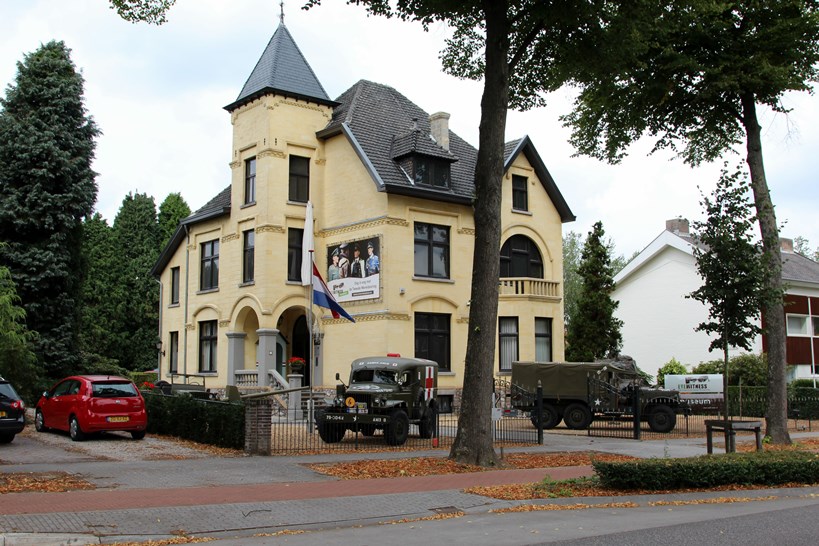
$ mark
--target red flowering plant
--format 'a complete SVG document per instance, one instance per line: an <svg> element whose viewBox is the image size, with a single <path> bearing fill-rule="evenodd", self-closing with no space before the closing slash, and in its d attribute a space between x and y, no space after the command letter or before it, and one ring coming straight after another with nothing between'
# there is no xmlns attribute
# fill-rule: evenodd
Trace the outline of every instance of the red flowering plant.
<svg viewBox="0 0 819 546"><path fill-rule="evenodd" d="M146 381L142 383L141 388L147 390L153 390L155 387L154 383L148 382L150 381Z"/></svg>
<svg viewBox="0 0 819 546"><path fill-rule="evenodd" d="M293 356L287 362L290 373L303 373L306 363L303 357Z"/></svg>

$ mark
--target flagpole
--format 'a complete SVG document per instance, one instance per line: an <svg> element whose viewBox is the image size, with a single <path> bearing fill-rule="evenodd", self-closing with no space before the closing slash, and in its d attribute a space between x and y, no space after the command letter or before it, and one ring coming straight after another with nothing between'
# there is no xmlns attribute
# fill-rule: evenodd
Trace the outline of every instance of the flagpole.
<svg viewBox="0 0 819 546"><path fill-rule="evenodd" d="M313 398L312 394L313 382L313 377L315 369L314 360L315 359L314 350L315 345L313 327L314 322L313 307L314 292L312 282L312 270L314 262L313 259L314 249L308 249L310 259L311 273L310 277L311 281L308 288L309 292L309 311L308 315L309 321L308 327L309 339L309 383L308 414L307 427L308 431L312 431L313 413Z"/></svg>

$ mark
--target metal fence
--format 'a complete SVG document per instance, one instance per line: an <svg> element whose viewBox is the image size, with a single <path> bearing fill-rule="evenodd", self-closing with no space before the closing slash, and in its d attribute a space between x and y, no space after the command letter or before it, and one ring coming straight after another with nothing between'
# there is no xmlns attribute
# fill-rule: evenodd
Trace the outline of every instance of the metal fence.
<svg viewBox="0 0 819 546"><path fill-rule="evenodd" d="M495 406L502 411L502 417L496 424L497 428L496 439L499 435L510 442L519 441L525 443L545 443L540 439L542 434L587 434L588 436L651 440L696 437L706 437L705 420L725 419L725 410L722 400L702 400L690 406L690 411L677 414L674 428L668 432L653 432L642 416L631 412L632 407L640 407L640 402L634 400L626 407L606 407L606 414L596 413L586 430L572 430L561 424L549 430L539 431L536 424L544 422L544 413L538 413L539 402L536 395L526 392L516 392L518 396L534 396L535 400L527 400L522 405L536 407L532 412L517 411L511 404L512 392L516 387L502 380L495 380ZM813 421L819 419L819 396L802 393L788 397L789 428L794 431L812 431ZM764 396L740 395L730 398L729 418L748 419L764 419L767 400ZM639 390L635 390L635 396L639 395Z"/></svg>
<svg viewBox="0 0 819 546"><path fill-rule="evenodd" d="M633 415L596 415L587 430L571 430L562 424L550 430L539 429L535 424L544 422L537 418L537 410L530 412L520 411L511 405L511 385L498 379L495 383L493 402L493 418L485 425L491 428L495 446L500 448L543 444L548 445L548 434L582 434L591 436L650 440L695 437L706 437L705 421L724 417L723 406L715 404L697 406L689 415L676 415L676 426L668 433L653 432L645 421L636 421ZM312 409L307 405L297 410L288 410L280 405L274 409L272 417L270 453L275 455L314 454L330 452L383 451L418 451L451 448L458 430L458 413L438 413L433 438L422 438L417 424L410 425L407 441L399 446L388 445L383 430L367 430L360 426L346 431L338 442L324 442L318 434ZM789 400L790 430L812 430L813 410L819 403L819 398L810 398ZM732 400L732 417L763 418L757 414L765 402L748 398L743 401L743 415L738 414Z"/></svg>
<svg viewBox="0 0 819 546"><path fill-rule="evenodd" d="M368 451L413 451L451 448L457 434L459 414L455 413L436 413L436 424L432 438L423 438L417 424L411 424L406 442L398 447L387 444L383 429L371 430L355 424L352 429L338 430L339 434L343 434L338 442L324 442L318 433L315 421L315 412L321 409L320 403L313 408L309 402L297 407L288 409L282 405L274 406L271 418L271 434L270 453L276 455L311 454L331 452ZM493 419L488 423L496 446L507 447L537 444L539 431L532 425L531 417L518 412L509 406L505 388L498 391L496 386L493 408Z"/></svg>

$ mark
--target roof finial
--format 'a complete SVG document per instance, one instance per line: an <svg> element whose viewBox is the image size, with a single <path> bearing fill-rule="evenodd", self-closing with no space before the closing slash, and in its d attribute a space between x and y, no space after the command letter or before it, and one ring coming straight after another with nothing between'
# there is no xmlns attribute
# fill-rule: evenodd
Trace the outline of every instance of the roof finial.
<svg viewBox="0 0 819 546"><path fill-rule="evenodd" d="M283 26L284 22L284 1L282 0L280 3L280 22Z"/></svg>

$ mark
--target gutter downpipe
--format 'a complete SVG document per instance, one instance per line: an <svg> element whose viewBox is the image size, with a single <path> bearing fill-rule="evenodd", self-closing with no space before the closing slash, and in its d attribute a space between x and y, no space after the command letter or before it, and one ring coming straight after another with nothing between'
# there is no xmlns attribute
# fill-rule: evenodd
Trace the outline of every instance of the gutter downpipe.
<svg viewBox="0 0 819 546"><path fill-rule="evenodd" d="M157 351L157 382L161 377L161 367L162 351L161 346L163 340L162 335L162 323L163 315L162 311L163 305L163 283L155 276L154 279L159 285L158 317L158 336L160 348Z"/></svg>
<svg viewBox="0 0 819 546"><path fill-rule="evenodd" d="M189 295L189 281L190 277L189 270L189 242L190 238L188 226L185 223L186 243L186 272L185 281L186 279L185 289L184 324L183 325L184 330L183 341L183 372L187 378L188 331L187 325L188 321Z"/></svg>

